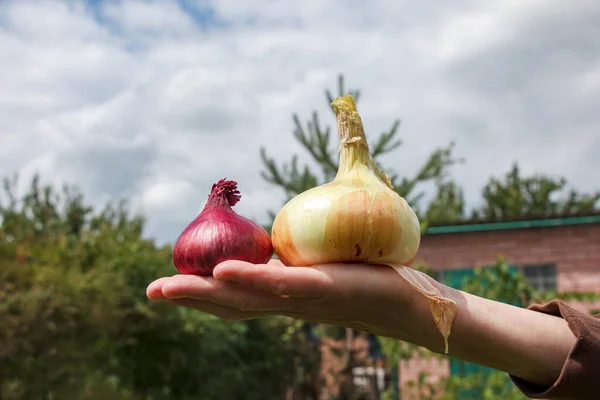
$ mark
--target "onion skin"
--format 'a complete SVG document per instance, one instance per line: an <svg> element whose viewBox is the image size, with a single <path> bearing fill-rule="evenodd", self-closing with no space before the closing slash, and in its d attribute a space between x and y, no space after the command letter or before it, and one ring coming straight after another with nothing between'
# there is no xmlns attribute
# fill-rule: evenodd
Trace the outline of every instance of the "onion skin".
<svg viewBox="0 0 600 400"><path fill-rule="evenodd" d="M404 199L394 191L390 180L378 167L370 155L361 121L351 96L343 96L332 103L337 115L341 146L338 172L333 181L310 189L291 199L276 216L272 230L272 240L276 254L285 265L307 266L326 263L351 263L412 265L420 244L420 225L416 214Z"/></svg>
<svg viewBox="0 0 600 400"><path fill-rule="evenodd" d="M180 273L204 276L212 276L212 272L215 266L226 260L239 260L257 264L265 264L272 258L273 250L271 239L263 227L248 219L234 212L231 208L241 199L236 182L222 179L214 185L208 200L201 213L186 227L177 240L173 252L173 261L175 266Z"/></svg>
<svg viewBox="0 0 600 400"><path fill-rule="evenodd" d="M277 216L273 226L272 239L276 253L285 265L307 266L325 263L366 263L412 265L420 244L420 228L416 216L404 199L394 193L374 192L341 183L335 182L323 187L318 187L305 192L290 201ZM303 212L288 211L298 208L301 203ZM397 212L398 208L404 211Z"/></svg>

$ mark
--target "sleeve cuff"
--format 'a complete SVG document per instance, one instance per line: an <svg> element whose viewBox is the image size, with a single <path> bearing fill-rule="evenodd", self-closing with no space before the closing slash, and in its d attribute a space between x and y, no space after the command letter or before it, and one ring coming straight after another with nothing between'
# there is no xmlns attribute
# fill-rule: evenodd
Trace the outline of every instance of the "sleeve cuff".
<svg viewBox="0 0 600 400"><path fill-rule="evenodd" d="M528 307L528 309L560 317L566 320L570 329L577 338L576 343L569 353L558 379L550 386L543 386L531 383L515 376L509 375L514 384L528 397L542 399L600 399L600 319L591 316L578 311L559 300L553 300L543 305L535 304Z"/></svg>

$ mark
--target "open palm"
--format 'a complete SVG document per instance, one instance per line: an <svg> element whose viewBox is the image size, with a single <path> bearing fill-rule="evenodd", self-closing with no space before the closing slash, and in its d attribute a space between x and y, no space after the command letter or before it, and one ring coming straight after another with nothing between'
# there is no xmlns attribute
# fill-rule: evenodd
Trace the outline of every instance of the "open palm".
<svg viewBox="0 0 600 400"><path fill-rule="evenodd" d="M191 275L178 275L159 279L149 285L146 295L152 300L166 301L212 314L226 320L250 319L270 315L284 315L296 318L351 327L383 335L398 336L393 330L404 325L393 320L407 320L416 308L428 307L423 298L410 296L414 291L392 267L358 264L331 264L308 267L286 267L278 260L272 260L267 264L255 264L239 261L226 261L216 267L211 278ZM406 296L398 295L404 291Z"/></svg>

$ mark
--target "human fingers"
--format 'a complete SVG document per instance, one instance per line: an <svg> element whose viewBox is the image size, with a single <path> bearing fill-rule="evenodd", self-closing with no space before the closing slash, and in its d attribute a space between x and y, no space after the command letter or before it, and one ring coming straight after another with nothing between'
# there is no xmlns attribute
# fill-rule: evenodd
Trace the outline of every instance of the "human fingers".
<svg viewBox="0 0 600 400"><path fill-rule="evenodd" d="M179 298L175 299L168 299L167 302L177 305L193 309L213 315L223 320L230 321L236 321L253 319L273 315L278 315L278 312L268 311L242 311L233 307L224 306L207 301L199 300L188 298Z"/></svg>
<svg viewBox="0 0 600 400"><path fill-rule="evenodd" d="M162 286L166 281L170 279L170 277L162 277L149 284L146 290L146 294L149 299L157 301L163 300L167 300L167 299L162 292ZM268 263L269 266L275 267L279 267L284 268L285 266L280 260L276 259L271 259Z"/></svg>
<svg viewBox="0 0 600 400"><path fill-rule="evenodd" d="M162 295L167 299L171 300L182 298L188 298L215 303L222 306L231 307L241 311L272 311L283 310L290 305L291 301L289 298L280 296L254 288L245 286L235 282L219 281L212 278L203 277L192 275L177 275L160 282Z"/></svg>
<svg viewBox="0 0 600 400"><path fill-rule="evenodd" d="M149 299L156 301L167 300L167 298L163 295L162 291L162 287L165 282L171 278L167 277L163 277L156 280L149 284L146 290L146 294Z"/></svg>
<svg viewBox="0 0 600 400"><path fill-rule="evenodd" d="M267 265L271 266L282 267L286 267L279 259L275 259L273 258L268 261Z"/></svg>
<svg viewBox="0 0 600 400"><path fill-rule="evenodd" d="M334 286L332 278L318 269L309 267L287 267L275 264L254 264L242 261L225 261L215 267L213 275L217 281L223 281L236 282L245 286L256 288L277 295L283 295L293 297L314 299L323 297L331 291Z"/></svg>

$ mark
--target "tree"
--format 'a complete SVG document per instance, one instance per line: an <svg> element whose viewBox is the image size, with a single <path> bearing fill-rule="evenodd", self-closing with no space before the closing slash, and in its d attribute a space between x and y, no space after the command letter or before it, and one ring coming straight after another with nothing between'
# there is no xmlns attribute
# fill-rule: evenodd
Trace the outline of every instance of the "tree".
<svg viewBox="0 0 600 400"><path fill-rule="evenodd" d="M304 191L332 180L337 172L339 157L336 150L338 141L334 137L333 146L330 141L332 135L330 126L322 127L318 114L315 110L304 128L297 113L292 115L294 126L293 135L307 152L320 171L315 173L308 163L300 167L298 155L293 155L291 160L279 166L273 157L269 156L265 147L261 147L260 155L265 168L260 175L267 181L281 188L286 196L286 201ZM462 210L462 194L448 179L448 171L451 166L463 160L453 157L454 143L451 143L434 151L413 177L401 176L392 170L384 169L390 178L396 192L406 199L419 214L419 203L426 192L416 190L421 183L433 182L442 194L438 195L437 210L430 213L431 218L443 215L442 209L455 210ZM377 139L369 141L372 155L376 161L382 156L398 149L403 143L397 136L401 120L395 120L387 131L382 133ZM338 76L338 96L352 94L357 103L360 97L360 90L345 90L343 74ZM325 95L329 105L334 99L332 94L327 88ZM271 221L276 216L274 212L270 211Z"/></svg>
<svg viewBox="0 0 600 400"><path fill-rule="evenodd" d="M86 203L76 186L65 186L61 192L50 185L42 185L36 175L24 196L17 196L17 179L4 179L4 192L0 196L0 348L0 399L95 399L135 400L190 399L250 399L283 398L287 388L296 382L292 361L305 350L285 337L291 320L281 317L267 318L255 321L221 321L216 317L163 303L149 302L145 295L146 285L157 277L174 274L170 246L159 247L151 240L143 238L144 217L130 214L125 202L110 203L98 211Z"/></svg>
<svg viewBox="0 0 600 400"><path fill-rule="evenodd" d="M482 194L484 205L473 211L473 219L487 220L527 217L539 217L553 215L574 215L593 211L597 209L600 198L600 190L590 195L582 194L574 190L570 190L565 197L564 193L567 183L565 178L554 178L539 174L528 177L522 177L519 167L515 162L512 167L506 174L503 180L492 177L483 189Z"/></svg>
<svg viewBox="0 0 600 400"><path fill-rule="evenodd" d="M464 219L465 211L465 205L463 192L457 184L453 181L445 181L439 178L436 182L436 194L432 199L428 205L427 211L425 214L425 220L431 222L438 224L450 223Z"/></svg>
<svg viewBox="0 0 600 400"><path fill-rule="evenodd" d="M291 160L279 166L273 157L268 156L265 146L261 148L260 154L265 169L260 173L265 180L281 188L284 192L287 200L309 189L332 180L337 173L339 158L336 151L338 140L334 137L332 146L330 142L332 131L330 126L322 127L319 116L315 110L304 128L297 113L292 115L294 126L293 135L308 153L319 172L315 172L307 162L300 166L298 155L293 155ZM402 176L391 170L381 168L388 174L396 192L407 200L419 215L422 222L433 220L447 220L456 218L463 213L464 203L462 192L448 177L448 171L451 166L462 161L453 156L454 143L451 143L434 151L413 177ZM380 134L377 139L369 141L371 154L376 161L382 156L396 150L403 144L397 135L401 120L395 120L387 131ZM418 189L419 184L434 183L438 193L425 213L419 211L419 203L425 193ZM341 74L338 78L338 97L351 93L357 103L361 93L357 90L345 90L344 79ZM349 334L348 330L338 327L330 327L326 330L328 335L337 336ZM407 344L402 350L405 357L420 349ZM330 90L325 90L325 97L329 104L335 99ZM395 346L384 338L384 346ZM316 324L307 324L311 330L316 329ZM270 211L271 223L276 215ZM346 373L351 373L351 368L346 368ZM266 229L270 232L270 225ZM353 357L346 357L349 361Z"/></svg>

